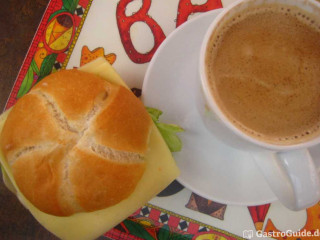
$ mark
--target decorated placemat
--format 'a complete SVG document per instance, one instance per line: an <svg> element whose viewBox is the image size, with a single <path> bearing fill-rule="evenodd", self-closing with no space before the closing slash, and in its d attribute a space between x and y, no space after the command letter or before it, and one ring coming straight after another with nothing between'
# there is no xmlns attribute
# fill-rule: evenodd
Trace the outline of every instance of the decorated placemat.
<svg viewBox="0 0 320 240"><path fill-rule="evenodd" d="M14 105L17 100L29 91L32 86L50 73L64 69L77 68L101 56L107 59L132 89L136 95L140 95L145 71L156 50L170 33L188 20L208 11L224 7L234 0L119 0L115 1L81 0L51 0L44 14L16 80L6 106L7 109ZM287 209L277 202L256 206L236 206L219 203L206 199L181 186L178 182L174 182L164 191L109 232L105 233L105 237L112 239L146 239L150 240L159 239L221 240L269 238L302 240L307 239L320 239L320 203L303 211L294 212Z"/></svg>

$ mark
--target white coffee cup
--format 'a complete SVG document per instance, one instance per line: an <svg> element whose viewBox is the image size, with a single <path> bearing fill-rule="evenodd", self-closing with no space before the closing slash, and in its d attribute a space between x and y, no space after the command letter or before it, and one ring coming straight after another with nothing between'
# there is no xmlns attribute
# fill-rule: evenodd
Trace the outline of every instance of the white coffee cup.
<svg viewBox="0 0 320 240"><path fill-rule="evenodd" d="M246 151L250 151L258 167L278 199L288 208L294 210L299 210L304 209L317 203L320 199L320 169L317 169L309 152L308 148L320 144L320 137L314 138L308 141L292 145L281 145L271 144L252 137L244 133L238 128L232 124L230 120L226 117L217 104L209 88L208 81L206 74L205 56L210 37L219 25L224 24L227 19L231 19L244 10L249 10L253 3L256 6L267 3L293 5L305 11L320 15L320 3L313 0L242 0L229 5L211 24L204 38L201 48L199 63L200 81L198 101L197 105L203 120L209 131L213 133L219 139L232 146Z"/></svg>

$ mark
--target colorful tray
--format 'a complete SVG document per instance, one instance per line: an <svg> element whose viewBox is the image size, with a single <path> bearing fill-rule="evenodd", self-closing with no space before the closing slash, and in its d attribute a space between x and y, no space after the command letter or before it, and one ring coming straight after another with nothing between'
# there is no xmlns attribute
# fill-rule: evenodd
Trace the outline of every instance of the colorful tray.
<svg viewBox="0 0 320 240"><path fill-rule="evenodd" d="M48 5L17 78L5 108L9 108L37 82L50 73L65 68L76 68L100 56L104 56L108 60L127 83L138 94L141 87L145 72L153 55L168 34L185 22L203 12L223 7L233 0L173 0L121 0L117 1L79 0L51 0ZM113 229L104 235L111 239L146 239L150 240L159 239L177 239L212 240L254 238L261 236L279 239L319 239L320 219L320 203L306 210L297 212L289 211L278 202L257 206L235 206L223 204L204 199L175 182L171 186Z"/></svg>

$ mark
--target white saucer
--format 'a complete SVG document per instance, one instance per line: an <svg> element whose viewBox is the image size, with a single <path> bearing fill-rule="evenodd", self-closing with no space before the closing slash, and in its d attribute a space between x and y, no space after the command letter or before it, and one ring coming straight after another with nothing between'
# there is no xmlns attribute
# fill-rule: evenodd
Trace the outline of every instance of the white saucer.
<svg viewBox="0 0 320 240"><path fill-rule="evenodd" d="M159 118L161 122L178 124L184 128L185 132L180 135L183 145L182 152L174 153L174 157L181 171L178 181L191 190L199 195L211 200L227 204L246 205L258 205L273 202L276 198L257 168L251 155L247 152L237 150L222 143L207 131L198 114L195 104L195 89L198 78L198 60L202 39L209 25L222 10L216 10L203 14L187 22L170 34L158 49L149 65L144 81L142 92L143 100L145 105L159 109L165 113Z"/></svg>

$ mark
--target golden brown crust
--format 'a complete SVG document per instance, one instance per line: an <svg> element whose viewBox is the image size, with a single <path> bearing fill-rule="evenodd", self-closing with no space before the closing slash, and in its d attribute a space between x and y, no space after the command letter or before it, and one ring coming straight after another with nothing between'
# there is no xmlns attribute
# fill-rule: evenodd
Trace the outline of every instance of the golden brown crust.
<svg viewBox="0 0 320 240"><path fill-rule="evenodd" d="M64 149L58 146L54 147L40 148L22 155L12 166L13 174L18 186L29 201L40 209L40 210L50 214L59 215L63 215L58 198L59 189L62 179L62 159L65 153Z"/></svg>
<svg viewBox="0 0 320 240"><path fill-rule="evenodd" d="M64 130L60 128L57 122L52 116L45 103L40 96L33 94L27 94L22 100L17 102L16 106L13 108L8 117L1 134L1 146L4 154L9 156L9 160L13 158L10 155L14 154L27 148L40 144L44 144L48 142L54 142L59 143L69 139L62 137Z"/></svg>
<svg viewBox="0 0 320 240"><path fill-rule="evenodd" d="M112 84L97 76L75 70L63 70L44 79L26 95L20 99L9 114L0 137L1 148L8 162L11 166L16 181L22 193L37 207L44 212L55 215L65 216L78 212L99 210L115 204L129 196L142 176L145 168L143 157L147 149L151 120L142 103L128 90L124 87Z"/></svg>
<svg viewBox="0 0 320 240"><path fill-rule="evenodd" d="M132 93L128 94L128 90L121 86L116 86L112 91L106 103L107 105L101 113L97 117L93 123L95 130L95 137L98 143L105 145L118 150L143 154L147 149L146 139L148 139L149 133L149 129L145 127L146 124L150 125L151 121L141 101L136 98Z"/></svg>
<svg viewBox="0 0 320 240"><path fill-rule="evenodd" d="M109 83L99 77L92 74L80 71L73 69L74 70L61 71L54 74L49 75L43 82L43 80L33 88L33 91L38 90L51 96L55 102L68 119L70 121L74 120L78 120L88 113L94 106L96 97L103 93L107 93Z"/></svg>
<svg viewBox="0 0 320 240"><path fill-rule="evenodd" d="M112 160L106 159L90 151L84 151L77 148L74 152L74 158L71 162L69 170L70 180L73 187L73 191L77 200L86 211L93 211L97 209L101 209L115 204L128 197L133 191L137 183L140 179L145 169L145 162L129 163L119 163Z"/></svg>

